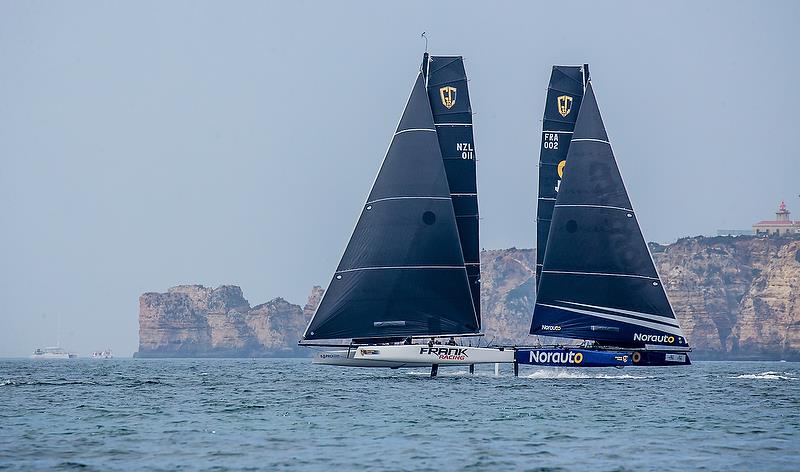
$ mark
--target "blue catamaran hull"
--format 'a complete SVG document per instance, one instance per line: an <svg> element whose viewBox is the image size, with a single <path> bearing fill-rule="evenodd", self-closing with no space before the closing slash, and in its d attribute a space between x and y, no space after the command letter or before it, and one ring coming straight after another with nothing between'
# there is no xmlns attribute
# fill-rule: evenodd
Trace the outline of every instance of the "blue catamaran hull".
<svg viewBox="0 0 800 472"><path fill-rule="evenodd" d="M518 364L563 367L610 367L687 365L691 363L688 356L685 352L680 352L609 350L600 350L563 347L564 348L544 348L516 349L515 360Z"/></svg>

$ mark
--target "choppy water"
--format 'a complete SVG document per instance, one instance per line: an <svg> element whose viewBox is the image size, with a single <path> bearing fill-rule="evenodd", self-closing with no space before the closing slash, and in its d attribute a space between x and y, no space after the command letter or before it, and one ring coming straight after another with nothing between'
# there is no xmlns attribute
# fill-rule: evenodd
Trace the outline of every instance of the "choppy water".
<svg viewBox="0 0 800 472"><path fill-rule="evenodd" d="M429 379L427 370L376 370L314 366L306 359L274 360L86 360L56 361L0 360L0 468L111 470L145 469L226 470L492 470L800 470L800 365L792 363L742 362L701 362L689 367L564 370L522 367L520 379L512 377L510 366L503 366L499 378L488 365L471 377L464 368L441 368L439 378Z"/></svg>

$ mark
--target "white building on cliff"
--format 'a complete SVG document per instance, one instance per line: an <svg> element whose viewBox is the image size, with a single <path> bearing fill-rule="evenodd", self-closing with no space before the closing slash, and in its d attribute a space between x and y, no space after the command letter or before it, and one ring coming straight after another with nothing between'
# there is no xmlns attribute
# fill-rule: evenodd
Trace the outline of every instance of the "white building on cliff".
<svg viewBox="0 0 800 472"><path fill-rule="evenodd" d="M795 234L800 234L800 220L796 221L789 219L790 212L786 207L785 201L781 201L777 212L775 220L766 220L760 221L752 226L753 232L757 235L773 235L777 236Z"/></svg>

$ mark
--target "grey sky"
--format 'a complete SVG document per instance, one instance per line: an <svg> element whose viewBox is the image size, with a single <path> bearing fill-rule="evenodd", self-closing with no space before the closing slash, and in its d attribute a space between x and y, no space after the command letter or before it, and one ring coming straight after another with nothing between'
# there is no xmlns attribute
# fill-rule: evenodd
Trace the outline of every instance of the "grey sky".
<svg viewBox="0 0 800 472"><path fill-rule="evenodd" d="M427 30L431 53L465 55L475 116L483 248L533 247L536 172L543 105L551 64L590 63L595 89L613 145L647 238L667 243L683 235L712 234L717 228L747 228L755 220L770 217L782 198L800 219L800 155L797 151L800 2L474 2L193 2L52 2L2 1L0 11L0 356L25 356L35 347L55 343L57 316L62 318L62 345L83 354L106 346L125 356L136 350L138 335L138 294L182 283L240 284L253 305L279 295L302 305L312 284L327 284L378 168L424 52L420 33Z"/></svg>

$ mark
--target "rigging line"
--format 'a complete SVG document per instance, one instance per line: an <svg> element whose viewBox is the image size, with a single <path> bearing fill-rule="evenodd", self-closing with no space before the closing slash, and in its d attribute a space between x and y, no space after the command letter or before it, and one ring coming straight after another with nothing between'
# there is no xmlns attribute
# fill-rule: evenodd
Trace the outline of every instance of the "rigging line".
<svg viewBox="0 0 800 472"><path fill-rule="evenodd" d="M542 270L543 273L563 274L570 275L578 275L601 276L624 277L634 278L638 278L656 281L660 280L656 277L646 276L634 274L603 273L595 272L568 271L567 271Z"/></svg>
<svg viewBox="0 0 800 472"><path fill-rule="evenodd" d="M473 124L471 123L434 123L435 126L473 126Z"/></svg>
<svg viewBox="0 0 800 472"><path fill-rule="evenodd" d="M443 65L438 69L433 72L436 72L442 68L446 67L462 58L462 56L431 56L441 60L444 59L450 59L448 60L450 61Z"/></svg>

